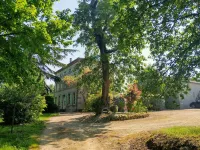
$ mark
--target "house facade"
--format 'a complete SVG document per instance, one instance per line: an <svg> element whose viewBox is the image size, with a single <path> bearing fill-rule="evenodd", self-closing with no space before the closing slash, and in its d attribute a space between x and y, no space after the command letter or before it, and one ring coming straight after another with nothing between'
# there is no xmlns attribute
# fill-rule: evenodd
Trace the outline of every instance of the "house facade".
<svg viewBox="0 0 200 150"><path fill-rule="evenodd" d="M60 82L56 82L55 85L55 91L54 96L55 102L58 106L61 112L62 111L70 112L81 111L84 107L84 103L85 105L84 99L81 94L81 90L75 85L71 85L69 86L61 80ZM74 71L73 72L75 66L79 63L81 63L82 58L78 58L73 61L70 58L70 63L56 72L55 75L61 78L62 79L66 76L72 76L75 74Z"/></svg>

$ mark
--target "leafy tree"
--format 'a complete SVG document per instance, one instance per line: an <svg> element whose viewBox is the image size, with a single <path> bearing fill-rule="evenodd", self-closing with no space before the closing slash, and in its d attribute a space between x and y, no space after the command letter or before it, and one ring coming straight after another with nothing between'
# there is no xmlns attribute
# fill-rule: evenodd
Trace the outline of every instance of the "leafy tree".
<svg viewBox="0 0 200 150"><path fill-rule="evenodd" d="M74 16L74 26L79 30L79 36L76 42L85 46L86 50L85 54L88 59L88 67L92 66L96 69L95 73L102 77L99 80L102 85L102 97L101 99L106 107L110 106L109 105L109 93L111 81L111 78L113 78L116 86L119 90L127 79L131 79L136 70L136 69L140 69L143 58L140 54L141 54L141 50L144 46L144 42L141 37L142 36L141 31L142 29L135 32L134 36L124 34L123 27L118 26L118 24L114 24L120 16L116 12L114 8L114 3L110 0L90 0L88 1L84 0L79 1L79 8L75 11ZM93 61L100 62L95 66L93 65Z"/></svg>
<svg viewBox="0 0 200 150"><path fill-rule="evenodd" d="M183 99L183 95L186 94L189 89L188 84L188 80L187 80L183 78L178 80L177 81L175 77L168 76L164 76L153 66L149 66L145 68L144 69L144 70L140 72L139 76L137 76L138 85L142 92L141 97L142 101L148 105L149 105L149 109L152 109L150 105L153 103L155 104L156 100L157 102L157 103L162 100L165 100L170 98L171 97L177 98L178 97L182 97Z"/></svg>
<svg viewBox="0 0 200 150"><path fill-rule="evenodd" d="M18 124L30 122L36 120L39 116L43 109L46 105L44 97L41 94L44 88L44 85L42 79L39 83L37 79L32 77L32 81L27 84L28 83L14 84L10 85L6 84L1 84L0 89L0 108L3 112L3 117L4 123L8 124L12 124L12 127L13 127L14 124ZM13 128L11 128L11 132L12 132Z"/></svg>
<svg viewBox="0 0 200 150"><path fill-rule="evenodd" d="M199 27L200 29L200 4L198 0L192 0L194 1L186 0L175 1L173 0L147 0L137 1L127 0L125 1L121 0L117 0L116 6L118 9L118 13L122 14L122 17L118 21L118 23L126 28L127 33L134 34L133 29L137 26L136 22L132 18L137 17L141 22L141 24L144 24L146 38L150 45L151 54L156 63L157 68L162 75L174 76L178 80L183 78L187 79L192 76L195 76L199 71L199 64L200 60L199 56L200 42L199 38L200 32Z"/></svg>
<svg viewBox="0 0 200 150"><path fill-rule="evenodd" d="M62 65L58 60L62 59L67 52L72 51L65 48L70 44L71 35L74 33L71 29L71 24L72 18L69 14L69 10L65 10L61 12L57 12L53 15L52 7L54 0L37 1L31 0L6 0L0 1L0 65L1 70L0 73L0 83L17 83L22 82L19 80L26 80L26 77L32 75L39 76L45 76L48 78L54 77L51 69L46 65Z"/></svg>

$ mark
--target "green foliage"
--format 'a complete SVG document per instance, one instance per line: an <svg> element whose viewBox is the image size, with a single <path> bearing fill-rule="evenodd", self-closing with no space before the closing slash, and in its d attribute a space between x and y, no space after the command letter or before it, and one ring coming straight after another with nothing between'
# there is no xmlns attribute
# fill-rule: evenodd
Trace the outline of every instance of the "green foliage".
<svg viewBox="0 0 200 150"><path fill-rule="evenodd" d="M180 102L177 101L177 100L169 98L169 99L165 101L165 105L166 109L180 109Z"/></svg>
<svg viewBox="0 0 200 150"><path fill-rule="evenodd" d="M110 111L114 112L114 113L118 112L118 106L116 105L114 105L110 107Z"/></svg>
<svg viewBox="0 0 200 150"><path fill-rule="evenodd" d="M46 97L45 95L46 105L47 105L45 109L44 107L44 112L47 113L54 113L58 112L59 108L58 107L54 102L54 97L49 95L47 95Z"/></svg>
<svg viewBox="0 0 200 150"><path fill-rule="evenodd" d="M28 102L28 104L26 103L20 102L16 102L18 103L13 104L9 102L5 102L1 103L3 111L3 116L2 116L4 124L12 124L13 115L13 111L15 111L14 122L14 124L18 124L31 122L37 119L39 119L38 118L40 114L43 110L43 109L46 105L44 98L45 97L38 96L37 97Z"/></svg>
<svg viewBox="0 0 200 150"><path fill-rule="evenodd" d="M110 115L110 121L117 121L122 120L120 121L127 120L136 119L145 118L149 116L149 114L147 113L123 113L119 114L121 113L115 113L117 114L112 115L114 114Z"/></svg>
<svg viewBox="0 0 200 150"><path fill-rule="evenodd" d="M158 132L169 135L177 137L200 137L200 127L194 126L174 126L176 127L164 128L159 130Z"/></svg>
<svg viewBox="0 0 200 150"><path fill-rule="evenodd" d="M138 100L135 104L134 102L133 111L133 112L137 112L135 113L142 112L147 112L148 110L146 106L145 106L141 100Z"/></svg>
<svg viewBox="0 0 200 150"><path fill-rule="evenodd" d="M156 99L152 97L153 98L147 99L143 99L143 103L147 108L149 110L159 111L165 109L165 100L163 99Z"/></svg>
<svg viewBox="0 0 200 150"><path fill-rule="evenodd" d="M76 43L83 44L86 48L85 54L86 56L85 63L81 64L87 66L93 71L89 75L85 76L86 80L84 81L89 81L93 86L96 91L98 88L102 87L102 98L104 101L104 106L108 101L108 96L109 90L116 91L120 91L123 89L125 80L132 80L134 74L136 74L141 67L144 59L141 54L141 50L145 45L144 41L142 37L142 30L138 30L139 26L133 27L136 33L127 35L124 30L124 26L120 26L117 24L118 20L121 16L121 14L117 14L112 1L108 0L91 0L87 1L83 0L80 0L78 9L74 12L74 25L80 33Z"/></svg>
<svg viewBox="0 0 200 150"><path fill-rule="evenodd" d="M37 121L30 124L20 125L16 125L14 129L14 133L12 134L10 134L10 127L8 126L0 126L0 148L2 150L16 150L35 149L39 149L39 138L42 131L45 127L43 120L45 120L45 121L49 119L49 117L56 115L54 114L43 114L45 115L41 115L40 118L41 121Z"/></svg>
<svg viewBox="0 0 200 150"><path fill-rule="evenodd" d="M15 85L9 85L5 84L1 85L0 90L0 108L3 112L3 120L5 124L11 124L13 120L15 125L16 124L17 124L29 122L38 119L39 116L43 110L43 108L47 106L46 105L44 97L40 95L43 88L42 82L38 82L36 81L34 85L32 81L30 85L23 84L19 85L13 84Z"/></svg>
<svg viewBox="0 0 200 150"><path fill-rule="evenodd" d="M200 45L199 42L199 33L200 35L199 26L200 22L199 18L200 14L198 1L188 1L160 0L162 1L153 0L149 1L149 0L136 1L128 0L124 1L122 0L118 0L114 2L116 9L121 16L117 21L120 27L126 34L135 36L135 31L133 28L138 28L140 31L139 25L143 27L144 32L143 33L144 37L149 45L150 50L156 66L158 70L161 74L163 76L173 77L175 82L183 80L193 76L198 76L199 62L200 61L199 54Z"/></svg>
<svg viewBox="0 0 200 150"><path fill-rule="evenodd" d="M185 94L189 90L188 83L187 85L188 81L187 79L181 79L177 80L172 76L163 76L157 69L156 71L156 67L152 66L148 66L141 71L137 77L139 88L142 90L141 99L146 106L150 109L158 110L164 107L162 106L161 106L164 100L167 101L170 97L174 97L174 99L178 98L181 95ZM172 103L170 104L175 106L173 107L176 107L176 104Z"/></svg>
<svg viewBox="0 0 200 150"><path fill-rule="evenodd" d="M188 80L177 80L172 76L164 76L161 74L159 72L154 66L149 66L142 71L141 70L140 76L137 77L139 86L141 88L142 92L142 97L148 99L153 99L151 98L158 99L165 99L171 97L177 97L182 94L183 94L188 91L189 88L187 84L188 82Z"/></svg>
<svg viewBox="0 0 200 150"><path fill-rule="evenodd" d="M118 106L118 111L120 112L124 112L125 102L125 100L121 97L115 97L113 101L114 104Z"/></svg>
<svg viewBox="0 0 200 150"><path fill-rule="evenodd" d="M69 10L65 10L61 12L53 13L52 7L55 0L38 1L18 0L13 1L9 0L7 1L0 1L0 43L1 47L0 52L0 66L1 70L0 75L0 83L18 83L27 80L26 76L36 75L39 79L41 76L45 76L48 78L55 78L52 71L47 65L53 65L60 66L63 65L59 62L64 56L68 52L73 51L65 48L72 43L70 40L73 33L71 26L72 18L69 14Z"/></svg>
<svg viewBox="0 0 200 150"><path fill-rule="evenodd" d="M100 114L102 110L103 106L103 103L101 99L101 94L99 93L97 94L90 94L87 99L86 102L85 106L84 111L95 112L96 114Z"/></svg>
<svg viewBox="0 0 200 150"><path fill-rule="evenodd" d="M198 138L183 138L171 136L164 134L155 134L150 137L146 143L148 149L165 149L182 150L198 150L200 145Z"/></svg>

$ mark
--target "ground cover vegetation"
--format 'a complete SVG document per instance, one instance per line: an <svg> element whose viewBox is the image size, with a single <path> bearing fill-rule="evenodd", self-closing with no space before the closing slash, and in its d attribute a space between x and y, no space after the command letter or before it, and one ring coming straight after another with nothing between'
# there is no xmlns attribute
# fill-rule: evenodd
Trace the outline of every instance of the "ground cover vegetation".
<svg viewBox="0 0 200 150"><path fill-rule="evenodd" d="M51 117L58 115L59 114L53 114L48 113L40 115L39 120L35 121L34 122L22 125L15 125L14 128L13 134L9 134L10 130L10 126L7 126L1 123L4 123L0 121L0 149L3 150L20 150L35 149L39 149L39 138L42 132L45 127L45 121L46 121Z"/></svg>
<svg viewBox="0 0 200 150"><path fill-rule="evenodd" d="M137 150L142 149L146 150L149 149L173 149L177 150L184 149L191 149L198 150L200 146L199 130L200 128L199 127L195 127L187 126L188 127L182 126L174 126L176 127L164 128L156 131L148 132L144 132L139 134L129 135L119 140L119 145L124 148Z"/></svg>

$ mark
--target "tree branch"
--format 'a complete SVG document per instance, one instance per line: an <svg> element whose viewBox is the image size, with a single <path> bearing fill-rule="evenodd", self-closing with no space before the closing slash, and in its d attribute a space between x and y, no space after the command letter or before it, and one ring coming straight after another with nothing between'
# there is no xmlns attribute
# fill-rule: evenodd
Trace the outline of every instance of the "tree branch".
<svg viewBox="0 0 200 150"><path fill-rule="evenodd" d="M12 32L14 33L1 34L0 33L0 37L6 36L17 35L21 34L22 33L26 33L24 32Z"/></svg>
<svg viewBox="0 0 200 150"><path fill-rule="evenodd" d="M105 50L105 53L108 54L113 53L117 51L117 49L113 49L111 50Z"/></svg>

